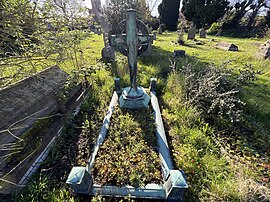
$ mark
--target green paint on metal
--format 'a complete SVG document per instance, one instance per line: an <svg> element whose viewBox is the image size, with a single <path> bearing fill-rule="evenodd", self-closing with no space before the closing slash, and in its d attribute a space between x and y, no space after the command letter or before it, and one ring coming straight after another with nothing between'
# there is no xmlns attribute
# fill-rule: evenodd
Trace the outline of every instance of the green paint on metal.
<svg viewBox="0 0 270 202"><path fill-rule="evenodd" d="M124 88L121 96L119 100L120 109L121 108L136 109L143 108L147 108L149 103L150 99L149 95L145 92L145 89L141 87L137 87L136 91L134 88L128 87L126 88Z"/></svg>
<svg viewBox="0 0 270 202"><path fill-rule="evenodd" d="M128 9L126 15L126 25L125 34L118 35L114 35L110 36L110 45L117 50L123 50L123 46L126 51L119 51L128 57L128 66L130 70L130 87L124 89L120 98L120 107L123 108L135 109L148 107L149 99L150 101L149 95L146 94L145 90L141 87L137 87L137 63L138 51L142 45L146 45L152 43L154 37L151 35L142 34L138 33L138 20L136 20L136 10L132 9Z"/></svg>
<svg viewBox="0 0 270 202"><path fill-rule="evenodd" d="M126 41L128 48L128 63L130 71L130 79L131 85L133 89L137 90L137 85L136 81L137 75L137 52L138 40L137 36L136 17L136 10L132 9L131 9L127 11L127 18L126 31L127 35L126 37Z"/></svg>
<svg viewBox="0 0 270 202"><path fill-rule="evenodd" d="M82 194L89 194L90 190L92 186L92 182L93 182L92 178L90 174L86 169L87 168L79 166L77 167L73 167L69 175L67 180L66 183L71 185L72 189L77 193Z"/></svg>

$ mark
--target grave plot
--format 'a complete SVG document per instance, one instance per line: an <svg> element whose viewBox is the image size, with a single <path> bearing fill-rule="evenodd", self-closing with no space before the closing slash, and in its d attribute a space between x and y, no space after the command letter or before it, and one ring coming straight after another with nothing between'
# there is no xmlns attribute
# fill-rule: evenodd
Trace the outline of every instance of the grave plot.
<svg viewBox="0 0 270 202"><path fill-rule="evenodd" d="M86 167L82 166L77 166L73 167L67 179L66 183L71 185L72 189L77 193L82 194L121 197L126 197L156 199L165 199L168 201L181 201L183 197L183 192L188 186L182 171L174 169L172 162L157 98L155 90L157 79L152 78L150 85L150 93L148 94L144 88L137 85L137 58L143 46L151 44L153 36L146 34L141 34L139 25L146 26L136 21L136 10L130 9L126 12L125 33L110 36L110 45L128 57L128 66L130 70L130 86L121 89L120 84L120 78L115 78L114 92L108 109L94 147Z"/></svg>
<svg viewBox="0 0 270 202"><path fill-rule="evenodd" d="M137 110L121 109L118 106L111 119L111 125L109 129L107 138L101 146L98 152L92 172L95 184L104 185L110 185L119 186L130 185L134 187L144 186L149 183L156 183L158 184L162 182L161 169L161 165L158 153L158 149L157 140L155 134L154 116L150 109L141 109Z"/></svg>

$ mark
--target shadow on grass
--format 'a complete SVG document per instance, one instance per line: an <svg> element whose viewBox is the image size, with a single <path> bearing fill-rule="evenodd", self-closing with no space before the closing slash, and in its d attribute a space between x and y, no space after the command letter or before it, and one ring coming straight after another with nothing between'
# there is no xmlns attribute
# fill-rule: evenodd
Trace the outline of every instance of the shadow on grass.
<svg viewBox="0 0 270 202"><path fill-rule="evenodd" d="M156 68L156 75L153 75L158 78L165 79L167 79L168 75L172 70L173 68L170 59L174 61L175 60L177 60L177 67L175 68L181 68L181 66L186 65L189 63L197 63L197 59L193 56L187 55L184 57L178 57L174 58L173 56L173 52L168 51L163 49L159 47L153 46L153 49L151 55L147 56L140 57L139 60L143 65L152 66L150 67Z"/></svg>

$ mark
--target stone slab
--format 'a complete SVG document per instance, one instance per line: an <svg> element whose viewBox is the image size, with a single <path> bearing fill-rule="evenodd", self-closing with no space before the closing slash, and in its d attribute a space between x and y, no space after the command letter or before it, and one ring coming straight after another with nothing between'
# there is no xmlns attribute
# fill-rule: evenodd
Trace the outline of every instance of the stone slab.
<svg viewBox="0 0 270 202"><path fill-rule="evenodd" d="M237 46L234 44L226 42L221 42L217 44L216 47L223 50L230 51L238 51L238 46Z"/></svg>
<svg viewBox="0 0 270 202"><path fill-rule="evenodd" d="M59 102L58 95L57 95L64 84L68 76L68 74L62 70L57 66L52 66L32 76L18 82L0 91L0 131L4 130L12 126L13 129L15 127L19 129L10 131L15 135L19 137L22 133L28 129L36 120L36 118L46 116L55 111L59 110L60 106ZM1 134L0 144L13 142L17 139L5 132Z"/></svg>

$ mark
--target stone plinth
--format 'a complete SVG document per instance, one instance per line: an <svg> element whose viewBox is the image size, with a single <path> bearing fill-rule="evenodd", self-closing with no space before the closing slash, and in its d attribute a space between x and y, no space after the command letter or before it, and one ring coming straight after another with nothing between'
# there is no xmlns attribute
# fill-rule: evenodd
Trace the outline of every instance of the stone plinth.
<svg viewBox="0 0 270 202"><path fill-rule="evenodd" d="M130 87L125 87L127 88L124 88L121 96L119 100L119 104L121 108L136 109L143 108L147 108L150 100L150 98L147 94L144 88L138 86L136 91L135 89Z"/></svg>

